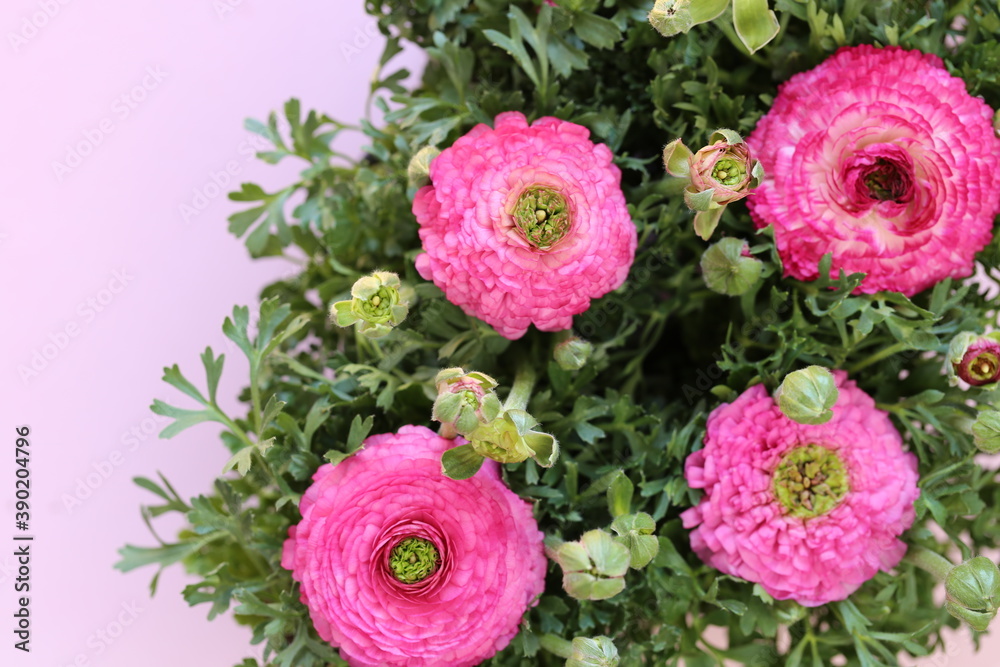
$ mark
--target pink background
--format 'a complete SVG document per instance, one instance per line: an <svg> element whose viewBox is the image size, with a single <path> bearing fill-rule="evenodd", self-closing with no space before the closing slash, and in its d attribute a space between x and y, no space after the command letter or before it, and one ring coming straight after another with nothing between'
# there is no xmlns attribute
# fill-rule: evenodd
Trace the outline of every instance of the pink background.
<svg viewBox="0 0 1000 667"><path fill-rule="evenodd" d="M177 363L201 384L199 354L207 344L229 353L220 393L233 408L247 369L219 330L234 304L253 304L261 286L291 269L279 261L250 261L241 243L228 235L225 218L235 208L224 196L238 181L251 180L272 188L290 183L295 166L269 167L251 159L244 117L262 118L292 97L350 123L362 116L369 78L380 53L380 42L365 35L373 23L362 12L362 0L280 4L258 0L90 0L5 0L1 12L0 81L5 98L0 146L5 157L2 191L7 213L0 222L0 310L3 314L2 424L7 444L0 466L0 619L0 661L5 665L132 667L137 664L227 667L259 651L249 646L250 633L226 618L206 622L207 607L189 608L178 594L187 580L177 567L164 573L155 599L147 594L152 568L124 575L110 568L122 543L153 544L137 508L153 497L133 485L130 478L162 471L186 498L206 491L227 458L212 426L199 426L169 441L155 437L162 426L147 409L154 396L185 404L183 397L160 381L162 367ZM31 426L32 474L32 653L12 649L11 618L14 608L12 540L14 426ZM956 655L965 667L996 665L986 653L974 659L964 639L950 655L909 664L944 666ZM339 148L357 153L363 141L349 138ZM181 205L204 208L185 221ZM85 155L66 164L71 145ZM161 526L166 537L177 525Z"/></svg>

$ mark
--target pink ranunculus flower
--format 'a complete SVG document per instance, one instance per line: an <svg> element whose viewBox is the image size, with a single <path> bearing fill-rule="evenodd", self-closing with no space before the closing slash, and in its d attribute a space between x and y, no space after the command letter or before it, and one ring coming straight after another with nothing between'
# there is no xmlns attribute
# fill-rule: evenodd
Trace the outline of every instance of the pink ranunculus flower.
<svg viewBox="0 0 1000 667"><path fill-rule="evenodd" d="M494 129L480 123L434 159L430 167L431 184L418 191L413 206L424 251L415 260L419 273L442 289L448 299L468 313L485 321L510 340L520 338L532 323L545 332L571 328L573 315L586 311L591 300L619 287L625 280L635 255L637 234L620 187L620 173L607 146L590 142L587 128L551 117L541 118L530 127L522 113L508 111L497 116Z"/></svg>
<svg viewBox="0 0 1000 667"><path fill-rule="evenodd" d="M685 472L689 485L706 491L701 503L681 514L685 527L692 528L691 546L703 561L725 573L758 583L775 599L790 599L809 607L845 599L879 571L895 568L907 550L899 537L915 520L914 503L919 494L916 456L903 450L901 437L886 414L841 371L834 372L839 395L830 421L819 425L803 425L785 417L762 385L753 386L730 404L719 406L709 416L704 448L687 457Z"/></svg>
<svg viewBox="0 0 1000 667"><path fill-rule="evenodd" d="M423 426L403 426L398 433L370 436L360 452L335 466L322 465L301 501L302 522L290 529L281 564L301 583L301 597L321 638L340 648L341 656L353 667L461 667L477 665L505 647L517 632L523 615L543 591L546 566L542 539L529 504L510 491L501 480L497 463L488 460L473 478L457 482L441 474L441 454L463 440L446 440Z"/></svg>
<svg viewBox="0 0 1000 667"><path fill-rule="evenodd" d="M776 243L787 275L806 280L816 279L818 262L825 253L832 252L831 276L842 270L868 274L856 292L867 293L890 289L910 296L948 277L965 277L972 273L974 255L989 242L1000 203L1000 143L991 126L992 112L981 99L970 97L962 80L949 75L937 56L894 48L866 46L844 48L816 68L793 77L781 87L772 107L747 140L764 166L767 177L747 203L758 227L773 225Z"/></svg>

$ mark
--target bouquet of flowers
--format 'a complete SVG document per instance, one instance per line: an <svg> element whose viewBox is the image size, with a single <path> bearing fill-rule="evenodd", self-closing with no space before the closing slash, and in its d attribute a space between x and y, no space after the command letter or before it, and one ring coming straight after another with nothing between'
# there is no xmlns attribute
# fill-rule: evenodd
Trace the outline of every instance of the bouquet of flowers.
<svg viewBox="0 0 1000 667"><path fill-rule="evenodd" d="M992 454L1000 451L1000 334L994 333L1000 244L993 234L1000 198L1000 14L993 0L731 0L367 0L387 44L370 92L385 121L350 126L289 101L282 114L246 126L274 145L260 159L303 163L300 180L274 193L248 183L230 197L249 206L228 221L254 257L287 256L301 270L265 288L259 308L236 307L222 329L250 363L245 415L226 414L215 398L225 356L205 350L203 381L173 365L163 379L188 397L154 402L153 412L173 419L161 436L216 421L232 458L209 493L185 500L163 478L135 480L158 498L143 517L181 513L190 527L156 547L124 546L119 569L181 563L196 578L183 597L251 626L266 666L677 665L889 666L940 649L947 626L984 632L1000 606L1000 575L993 551L1000 540L1000 487ZM401 86L410 73L391 66L405 41L424 50L429 62L416 90ZM368 139L362 160L336 152L334 138L355 130Z"/></svg>

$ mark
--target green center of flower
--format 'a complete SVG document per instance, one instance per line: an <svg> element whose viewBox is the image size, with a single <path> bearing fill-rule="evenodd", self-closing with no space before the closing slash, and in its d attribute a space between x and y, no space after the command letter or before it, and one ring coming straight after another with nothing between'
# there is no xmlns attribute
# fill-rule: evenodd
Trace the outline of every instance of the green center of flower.
<svg viewBox="0 0 1000 667"><path fill-rule="evenodd" d="M518 230L529 243L537 248L544 250L553 246L567 234L571 226L571 213L565 197L553 188L538 185L534 185L527 188L519 195L512 214Z"/></svg>
<svg viewBox="0 0 1000 667"><path fill-rule="evenodd" d="M968 372L974 379L985 383L993 381L997 375L1000 368L1000 359L995 353L988 351L982 351L968 365Z"/></svg>
<svg viewBox="0 0 1000 667"><path fill-rule="evenodd" d="M382 285L374 295L367 299L354 299L353 307L357 316L365 321L377 324L382 324L390 321L392 314L392 309L399 301L399 293L395 288Z"/></svg>
<svg viewBox="0 0 1000 667"><path fill-rule="evenodd" d="M723 156L715 165L712 172L712 178L719 183L726 186L731 186L739 184L746 177L746 167L744 162Z"/></svg>
<svg viewBox="0 0 1000 667"><path fill-rule="evenodd" d="M809 445L794 449L784 456L774 473L774 491L779 501L792 516L807 518L817 517L832 511L846 495L849 489L849 480L843 462L835 452L818 445Z"/></svg>
<svg viewBox="0 0 1000 667"><path fill-rule="evenodd" d="M395 546L389 555L389 565L395 578L405 584L417 583L426 579L436 572L440 565L440 553L433 543L426 539L415 537L405 539Z"/></svg>

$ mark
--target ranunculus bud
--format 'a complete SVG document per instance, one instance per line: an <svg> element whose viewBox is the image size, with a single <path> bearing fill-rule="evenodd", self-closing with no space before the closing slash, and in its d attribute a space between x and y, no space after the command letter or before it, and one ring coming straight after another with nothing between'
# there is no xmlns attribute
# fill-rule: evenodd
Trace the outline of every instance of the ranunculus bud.
<svg viewBox="0 0 1000 667"><path fill-rule="evenodd" d="M629 567L630 555L628 549L614 540L611 535L599 529L586 532L578 542L564 542L554 547L547 547L548 556L559 564L563 571L563 587L569 595L577 599L600 600L610 598L624 590L625 586L624 577Z"/></svg>
<svg viewBox="0 0 1000 667"><path fill-rule="evenodd" d="M361 322L360 332L370 338L378 338L386 335L404 320L408 312L408 290L402 287L397 274L389 272L378 271L357 280L351 290L352 299L333 303L330 309L330 317L342 328Z"/></svg>
<svg viewBox="0 0 1000 667"><path fill-rule="evenodd" d="M972 432L974 440L975 446L981 451L988 454L996 454L1000 453L1000 411L990 409L981 412L972 427Z"/></svg>
<svg viewBox="0 0 1000 667"><path fill-rule="evenodd" d="M727 129L719 129L710 136L710 144L693 154L679 138L664 147L663 158L666 171L673 176L689 179L690 183L684 192L685 202L689 208L698 212L695 217L695 232L703 239L707 240L715 229L725 206L748 196L759 184L763 177L763 168L759 161L753 159L749 148L738 133Z"/></svg>
<svg viewBox="0 0 1000 667"><path fill-rule="evenodd" d="M418 188L428 184L430 181L429 174L430 164L442 151L434 146L426 146L422 148L412 157L407 169L408 185L413 188Z"/></svg>
<svg viewBox="0 0 1000 667"><path fill-rule="evenodd" d="M979 556L953 568L946 578L945 587L947 595L946 608L955 617L966 622L974 629L981 632L985 631L997 613L1000 602L1000 568L989 558Z"/></svg>
<svg viewBox="0 0 1000 667"><path fill-rule="evenodd" d="M630 567L634 569L640 569L646 566L655 558L659 551L659 539L653 534L657 525L649 514L642 512L624 515L616 518L610 528L618 535L615 539L630 551Z"/></svg>
<svg viewBox="0 0 1000 667"><path fill-rule="evenodd" d="M763 170L759 162L753 159L749 148L738 133L721 128L711 136L709 145L701 149L690 158L690 175L693 189L697 192L713 190L712 200L720 204L727 204L744 198L750 194L763 177Z"/></svg>
<svg viewBox="0 0 1000 667"><path fill-rule="evenodd" d="M764 264L750 254L748 245L744 240L733 238L725 238L710 247L703 253L700 264L704 279L708 287L714 291L726 295L734 296L744 294L760 279Z"/></svg>
<svg viewBox="0 0 1000 667"><path fill-rule="evenodd" d="M949 347L948 360L950 364L948 370L950 382L955 386L958 378L973 386L990 385L1000 381L1000 333L992 333L981 336L967 332L961 332L953 338Z"/></svg>
<svg viewBox="0 0 1000 667"><path fill-rule="evenodd" d="M832 408L838 398L839 394L833 375L828 369L818 366L811 366L791 373L786 376L775 394L775 398L782 413L790 419L803 424L822 424L828 422L833 416Z"/></svg>
<svg viewBox="0 0 1000 667"><path fill-rule="evenodd" d="M593 351L593 345L587 341L574 336L557 344L554 349L554 358L557 364L562 370L571 371L581 369L588 361Z"/></svg>
<svg viewBox="0 0 1000 667"><path fill-rule="evenodd" d="M653 8L648 15L649 22L659 33L666 37L670 37L682 33L687 33L695 24L690 8L691 0L656 0Z"/></svg>
<svg viewBox="0 0 1000 667"><path fill-rule="evenodd" d="M482 456L504 463L517 463L533 457L540 466L549 467L554 463L558 455L558 443L552 435L532 430L538 423L530 414L523 410L506 410L500 416L485 424L481 424L466 436L475 451Z"/></svg>
<svg viewBox="0 0 1000 667"><path fill-rule="evenodd" d="M492 390L498 385L493 378L485 374L477 372L466 373L462 368L449 368L439 372L435 379L438 395L433 406L432 419L445 424L451 424L459 434L467 435L480 426L496 419L502 411L502 403Z"/></svg>
<svg viewBox="0 0 1000 667"><path fill-rule="evenodd" d="M572 654L566 663L566 667L618 667L620 660L619 655L616 647L611 639L605 636L598 636L593 638L579 637L572 639Z"/></svg>

